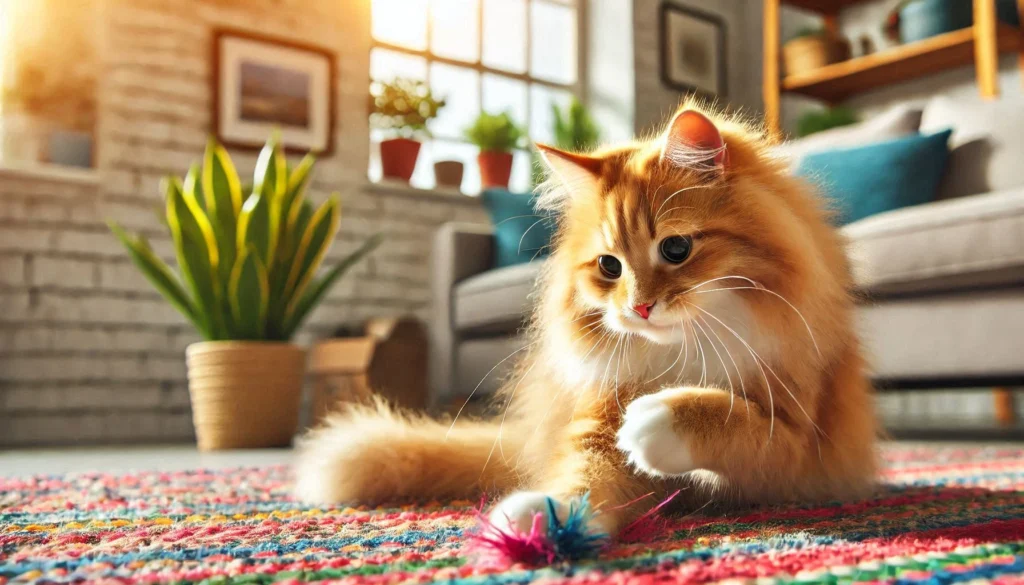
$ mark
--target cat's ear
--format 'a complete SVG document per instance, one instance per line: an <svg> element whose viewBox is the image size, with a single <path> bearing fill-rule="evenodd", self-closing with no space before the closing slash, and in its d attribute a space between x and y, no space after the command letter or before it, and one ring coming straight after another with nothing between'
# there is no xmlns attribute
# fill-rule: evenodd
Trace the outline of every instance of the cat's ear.
<svg viewBox="0 0 1024 585"><path fill-rule="evenodd" d="M684 110L677 114L667 128L661 159L679 167L706 170L723 171L728 165L728 152L721 134L714 122L696 110Z"/></svg>
<svg viewBox="0 0 1024 585"><path fill-rule="evenodd" d="M591 192L598 189L598 181L604 162L602 158L587 155L568 152L543 144L537 143L536 147L549 171L557 180L563 194L570 194L574 192Z"/></svg>

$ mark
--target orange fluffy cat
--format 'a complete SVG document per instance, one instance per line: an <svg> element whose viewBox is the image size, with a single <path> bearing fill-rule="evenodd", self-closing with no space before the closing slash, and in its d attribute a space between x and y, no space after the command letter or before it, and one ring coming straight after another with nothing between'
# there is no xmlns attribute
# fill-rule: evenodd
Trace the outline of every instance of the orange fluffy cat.
<svg viewBox="0 0 1024 585"><path fill-rule="evenodd" d="M851 282L841 239L832 227L821 199L768 153L765 139L736 121L717 119L686 105L658 138L579 155L539 146L552 173L539 205L558 214L559 228L540 285L540 299L518 368L498 397L502 413L496 420L443 422L396 412L382 405L354 407L308 437L302 444L297 470L297 496L316 502L380 501L407 498L477 497L483 492L504 494L491 513L493 522L528 530L534 513L547 513L546 497L554 498L558 515L587 491L597 511L592 529L613 534L670 493L682 489L676 501L692 511L710 502L729 504L767 503L856 497L870 490L875 472L875 424L872 397L852 320Z"/></svg>

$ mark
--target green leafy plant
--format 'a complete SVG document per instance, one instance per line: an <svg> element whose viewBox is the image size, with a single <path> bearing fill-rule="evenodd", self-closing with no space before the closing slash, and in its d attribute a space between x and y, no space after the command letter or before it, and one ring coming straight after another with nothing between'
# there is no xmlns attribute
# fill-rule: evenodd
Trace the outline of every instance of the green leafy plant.
<svg viewBox="0 0 1024 585"><path fill-rule="evenodd" d="M284 341L290 339L310 311L344 273L380 243L379 235L371 238L351 254L319 276L317 272L337 232L340 216L337 194L316 208L305 196L316 159L309 154L290 170L277 136L270 139L258 157L251 189L243 188L228 152L211 138L206 149L202 166L193 165L183 179L168 177L164 182L166 222L172 237L181 279L157 256L143 236L128 233L112 221L109 228L124 245L135 265L163 296L194 325L206 340L251 340Z"/></svg>
<svg viewBox="0 0 1024 585"><path fill-rule="evenodd" d="M809 112L800 117L797 123L797 136L802 137L833 128L857 123L859 119L855 111L848 107L838 106L821 110Z"/></svg>
<svg viewBox="0 0 1024 585"><path fill-rule="evenodd" d="M597 147L600 140L600 130L585 107L575 96L565 111L552 103L553 127L555 146L564 150L577 151L590 151Z"/></svg>
<svg viewBox="0 0 1024 585"><path fill-rule="evenodd" d="M417 134L429 134L426 123L438 115L440 109L445 106L445 100L435 98L428 85L420 81L402 78L397 78L390 82L373 82L370 86L370 122L372 127L387 130L404 137L409 138Z"/></svg>
<svg viewBox="0 0 1024 585"><path fill-rule="evenodd" d="M508 112L497 114L489 114L483 111L469 128L465 128L465 135L468 140L479 147L483 151L490 151L509 152L521 146L525 137L525 131L515 124Z"/></svg>

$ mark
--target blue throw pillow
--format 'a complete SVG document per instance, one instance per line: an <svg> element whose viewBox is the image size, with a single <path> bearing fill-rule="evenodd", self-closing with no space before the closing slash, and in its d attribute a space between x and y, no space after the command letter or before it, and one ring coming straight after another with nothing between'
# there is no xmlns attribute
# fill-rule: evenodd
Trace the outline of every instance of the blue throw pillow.
<svg viewBox="0 0 1024 585"><path fill-rule="evenodd" d="M839 226L879 213L924 203L934 200L945 169L948 153L947 143L952 130L945 131L927 135L917 134L858 147L838 149L810 154L803 158L795 173L817 183L822 187L823 193L833 200Z"/></svg>
<svg viewBox="0 0 1024 585"><path fill-rule="evenodd" d="M550 252L549 244L557 222L546 212L537 212L534 207L535 195L512 193L503 189L489 189L482 192L481 199L495 228L494 267L504 267L528 262L535 258L547 256Z"/></svg>

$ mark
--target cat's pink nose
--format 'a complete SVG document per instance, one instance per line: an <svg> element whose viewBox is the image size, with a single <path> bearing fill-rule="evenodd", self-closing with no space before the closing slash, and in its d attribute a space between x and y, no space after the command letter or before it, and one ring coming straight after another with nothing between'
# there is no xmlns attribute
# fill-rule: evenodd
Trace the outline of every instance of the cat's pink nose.
<svg viewBox="0 0 1024 585"><path fill-rule="evenodd" d="M651 308L653 307L653 303L648 303L646 304L639 304L634 307L634 311L640 315L643 319L649 319L650 313Z"/></svg>

